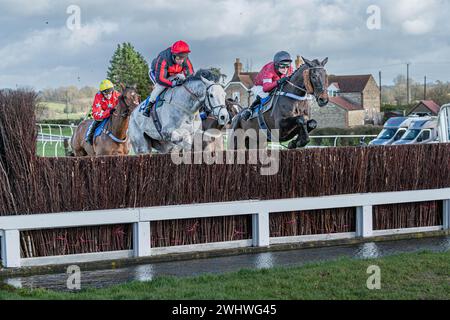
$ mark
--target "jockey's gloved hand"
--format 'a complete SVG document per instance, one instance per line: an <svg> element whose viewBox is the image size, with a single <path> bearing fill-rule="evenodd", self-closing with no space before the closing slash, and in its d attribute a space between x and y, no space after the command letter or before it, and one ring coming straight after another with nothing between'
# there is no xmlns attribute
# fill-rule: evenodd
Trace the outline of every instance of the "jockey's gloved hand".
<svg viewBox="0 0 450 320"><path fill-rule="evenodd" d="M288 81L288 78L286 77L284 77L280 79L277 81L278 86L280 86Z"/></svg>
<svg viewBox="0 0 450 320"><path fill-rule="evenodd" d="M176 79L172 81L172 87L174 87L182 85L184 82L184 80L180 79Z"/></svg>

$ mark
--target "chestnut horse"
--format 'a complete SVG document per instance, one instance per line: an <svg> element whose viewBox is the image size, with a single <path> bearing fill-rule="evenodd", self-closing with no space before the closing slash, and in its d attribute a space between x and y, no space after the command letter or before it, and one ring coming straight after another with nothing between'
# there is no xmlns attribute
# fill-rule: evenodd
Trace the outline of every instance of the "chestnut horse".
<svg viewBox="0 0 450 320"><path fill-rule="evenodd" d="M86 132L93 120L85 120L78 126L72 137L71 142L72 151L74 156L114 155L127 155L131 149L131 144L127 136L129 121L131 113L140 103L140 98L135 87L122 87L123 89L117 105L112 111L109 119L105 126L101 135L94 138L93 145L91 145L85 141Z"/></svg>

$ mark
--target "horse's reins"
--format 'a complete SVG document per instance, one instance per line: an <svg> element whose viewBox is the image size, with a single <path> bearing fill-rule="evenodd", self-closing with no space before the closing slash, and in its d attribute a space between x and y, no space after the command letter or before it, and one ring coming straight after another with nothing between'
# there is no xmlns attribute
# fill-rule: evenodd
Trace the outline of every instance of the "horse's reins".
<svg viewBox="0 0 450 320"><path fill-rule="evenodd" d="M104 129L103 132L104 133L108 136L114 141L121 144L126 142L128 141L128 137L127 135L124 139L120 139L115 136L114 135L111 131L110 129L111 129L112 122L109 122L108 130ZM117 112L116 108L112 114L112 116L116 117L118 116L123 118L127 118L129 114L130 106L131 105L128 105L124 96L122 94L120 98L121 98L123 102L126 107L126 110L123 112L119 114L115 113Z"/></svg>
<svg viewBox="0 0 450 320"><path fill-rule="evenodd" d="M298 86L291 82L290 80L291 77L288 78L290 79L286 81L286 83L287 83L295 88L304 92L307 94L308 94L308 91L304 88ZM305 70L318 69L324 69L324 67L311 67ZM313 83L312 85L312 81L311 84L313 87L313 89L315 89ZM300 70L299 68L298 70Z"/></svg>
<svg viewBox="0 0 450 320"><path fill-rule="evenodd" d="M214 83L206 87L206 97L204 101L201 101L200 97L199 97L186 86L183 83L183 86L189 94L190 94L199 102L206 106L206 111L213 114L215 117L219 115L221 110L227 107L223 105L213 106L212 105L208 91L212 86L217 85L221 85L219 84ZM214 110L217 110L219 107L219 111L215 114Z"/></svg>

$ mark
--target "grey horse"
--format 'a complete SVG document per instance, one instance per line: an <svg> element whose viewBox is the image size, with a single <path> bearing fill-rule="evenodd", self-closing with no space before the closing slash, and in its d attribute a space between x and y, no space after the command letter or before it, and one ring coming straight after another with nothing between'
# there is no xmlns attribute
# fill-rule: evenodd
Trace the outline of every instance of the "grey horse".
<svg viewBox="0 0 450 320"><path fill-rule="evenodd" d="M199 115L199 111L202 106L218 119L226 123L230 120L225 104L225 99L226 93L221 85L210 79L214 78L212 74L209 70L199 70L196 74L188 77L184 83L180 86L168 89L164 97L164 105L156 110L162 127L159 132L152 118L145 117L140 110L142 108L136 108L132 113L129 126L129 136L135 153L140 154L151 153L152 149L156 149L160 153L168 153L177 146L177 149L192 150L194 135L201 130L202 123Z"/></svg>

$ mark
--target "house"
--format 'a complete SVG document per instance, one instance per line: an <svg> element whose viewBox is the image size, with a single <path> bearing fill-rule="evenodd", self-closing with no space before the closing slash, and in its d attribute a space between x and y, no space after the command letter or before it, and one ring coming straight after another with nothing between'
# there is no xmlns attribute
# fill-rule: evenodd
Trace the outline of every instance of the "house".
<svg viewBox="0 0 450 320"><path fill-rule="evenodd" d="M253 82L259 72L242 72L242 64L239 58L236 58L234 65L234 74L230 82L225 86L226 98L230 98L233 99L237 98L240 104L244 107L248 107L253 100L252 94L250 90L253 86Z"/></svg>
<svg viewBox="0 0 450 320"><path fill-rule="evenodd" d="M438 115L441 107L432 100L421 100L418 104L409 111L408 115L415 114L426 114L432 116L436 116Z"/></svg>
<svg viewBox="0 0 450 320"><path fill-rule="evenodd" d="M234 99L237 97L240 104L244 107L248 107L252 103L254 99L253 94L250 90L254 85L254 80L259 72L243 72L242 64L239 58L236 58L234 65L234 74L230 82L225 86L226 98ZM295 61L296 69L300 66L303 61L301 59L298 55Z"/></svg>
<svg viewBox="0 0 450 320"><path fill-rule="evenodd" d="M311 117L318 121L320 127L350 127L363 125L367 123L379 124L382 120L380 112L380 99L379 88L373 76L371 75L347 75L339 76L330 74L329 79L328 93L330 98L329 104L325 107L321 108L314 102L311 106Z"/></svg>

